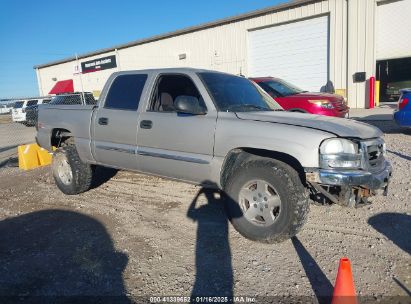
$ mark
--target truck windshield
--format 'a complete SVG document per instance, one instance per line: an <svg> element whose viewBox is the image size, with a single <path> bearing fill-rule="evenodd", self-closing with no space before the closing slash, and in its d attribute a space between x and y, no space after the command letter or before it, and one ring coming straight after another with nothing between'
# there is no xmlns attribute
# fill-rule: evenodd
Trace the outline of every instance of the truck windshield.
<svg viewBox="0 0 411 304"><path fill-rule="evenodd" d="M235 76L227 74L211 72L202 72L198 74L207 88L216 106L218 111L235 112L266 111L282 111L283 109L272 98L256 85L247 79L239 76Z"/></svg>
<svg viewBox="0 0 411 304"><path fill-rule="evenodd" d="M19 102L15 102L14 107L15 109L22 108L24 103L23 101L17 101Z"/></svg>

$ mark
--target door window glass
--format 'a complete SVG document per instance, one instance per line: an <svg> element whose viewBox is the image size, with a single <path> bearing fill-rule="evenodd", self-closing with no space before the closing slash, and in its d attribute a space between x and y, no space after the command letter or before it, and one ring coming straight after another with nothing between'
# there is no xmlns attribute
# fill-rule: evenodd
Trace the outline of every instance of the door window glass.
<svg viewBox="0 0 411 304"><path fill-rule="evenodd" d="M113 82L111 86L107 95L104 107L106 108L126 110L137 110L142 92L147 78L147 74L127 74L125 75L121 75L116 77Z"/></svg>
<svg viewBox="0 0 411 304"><path fill-rule="evenodd" d="M199 102L199 106L206 108L204 101L196 86L190 78L184 75L161 75L158 80L156 86L154 93L151 100L150 111L163 112L175 112L175 108L174 103L178 96L189 96L196 97Z"/></svg>

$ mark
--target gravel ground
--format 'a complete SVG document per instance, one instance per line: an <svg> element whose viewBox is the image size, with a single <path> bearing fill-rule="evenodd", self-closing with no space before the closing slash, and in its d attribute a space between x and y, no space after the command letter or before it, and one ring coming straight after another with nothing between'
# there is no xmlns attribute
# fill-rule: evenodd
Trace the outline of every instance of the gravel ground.
<svg viewBox="0 0 411 304"><path fill-rule="evenodd" d="M17 146L23 144L33 142L35 141L35 135L36 131L34 127L27 127L22 124L18 123L12 123L10 114L6 114L4 115L0 115L0 165L6 160L10 157L17 154Z"/></svg>
<svg viewBox="0 0 411 304"><path fill-rule="evenodd" d="M190 296L193 289L206 295L274 296L292 301L304 295L304 302L331 295L340 257L348 256L351 260L357 293L367 299L385 299L389 296L410 296L411 282L411 237L411 132L403 132L388 122L373 122L386 132L388 155L395 170L388 196L372 198L372 204L358 209L348 209L336 205L329 207L312 206L308 222L295 239L278 244L262 244L249 241L237 233L227 221L218 193L187 184L125 172L102 170L98 187L78 196L65 196L55 187L47 167L23 173L11 165L0 169L0 295L116 295L126 302L135 296ZM409 302L410 298L403 297L400 301Z"/></svg>

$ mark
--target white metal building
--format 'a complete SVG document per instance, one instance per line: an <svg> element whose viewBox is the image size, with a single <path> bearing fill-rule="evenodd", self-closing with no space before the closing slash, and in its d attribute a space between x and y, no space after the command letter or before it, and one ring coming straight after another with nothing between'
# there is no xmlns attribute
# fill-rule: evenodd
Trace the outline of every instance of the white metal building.
<svg viewBox="0 0 411 304"><path fill-rule="evenodd" d="M354 74L365 72L365 81L374 75L379 79L390 77L390 66L402 66L401 78L411 76L411 38L409 20L411 9L411 0L296 0L288 3L209 23L85 54L70 58L35 66L40 95L47 95L54 87L54 92L61 90L72 80L73 91L99 92L109 76L114 71L164 67L196 67L222 71L249 76L274 76L282 78L306 90L318 91L331 79L336 90L347 97L350 106L354 108L368 107L367 82L360 79L354 80ZM58 81L69 80L63 84Z"/></svg>

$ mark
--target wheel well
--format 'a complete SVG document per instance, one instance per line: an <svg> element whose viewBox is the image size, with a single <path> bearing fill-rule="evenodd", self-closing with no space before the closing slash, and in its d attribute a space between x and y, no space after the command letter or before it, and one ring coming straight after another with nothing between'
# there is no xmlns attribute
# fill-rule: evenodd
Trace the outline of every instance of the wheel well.
<svg viewBox="0 0 411 304"><path fill-rule="evenodd" d="M297 171L303 184L306 185L305 178L305 174L304 169L300 163L297 159L290 155L285 153L267 150L263 149L249 148L237 148L230 151L226 157L224 162L222 171L220 177L220 182L223 189L225 187L229 177L235 170L238 166L241 163L248 160L251 157L256 156L275 159L283 162L287 164L293 168Z"/></svg>
<svg viewBox="0 0 411 304"><path fill-rule="evenodd" d="M61 146L61 144L68 141L69 140L71 140L72 136L71 132L69 130L60 128L55 128L57 129L53 129L51 135L51 146L57 147Z"/></svg>

